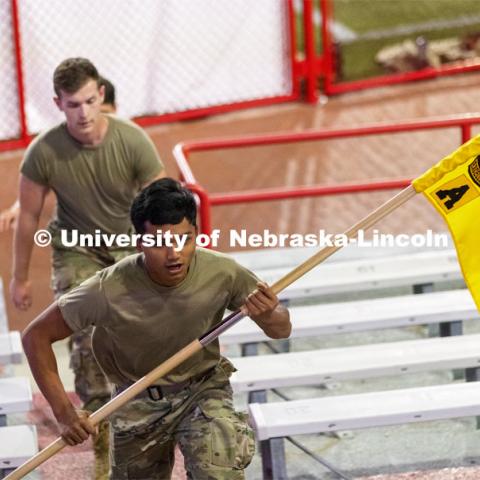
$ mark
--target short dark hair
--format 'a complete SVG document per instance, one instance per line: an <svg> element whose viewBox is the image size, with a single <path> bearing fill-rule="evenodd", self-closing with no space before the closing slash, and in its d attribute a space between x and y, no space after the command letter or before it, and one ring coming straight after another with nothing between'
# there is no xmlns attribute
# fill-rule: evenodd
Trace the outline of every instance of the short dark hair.
<svg viewBox="0 0 480 480"><path fill-rule="evenodd" d="M61 90L70 94L77 92L88 80L95 80L99 86L99 74L96 68L91 61L85 58L76 57L74 58L69 58L61 62L54 71L53 80L54 89L57 96L60 96Z"/></svg>
<svg viewBox="0 0 480 480"><path fill-rule="evenodd" d="M107 79L105 77L101 76L99 80L99 86L104 86L105 90L104 100L103 103L106 104L111 105L115 108L115 88L113 84Z"/></svg>
<svg viewBox="0 0 480 480"><path fill-rule="evenodd" d="M164 178L155 181L138 193L133 201L130 212L132 222L137 233L141 234L145 233L145 222L149 221L153 225L179 224L185 217L192 225L196 226L196 215L197 211L194 197L191 191L184 187L177 181L171 178Z"/></svg>

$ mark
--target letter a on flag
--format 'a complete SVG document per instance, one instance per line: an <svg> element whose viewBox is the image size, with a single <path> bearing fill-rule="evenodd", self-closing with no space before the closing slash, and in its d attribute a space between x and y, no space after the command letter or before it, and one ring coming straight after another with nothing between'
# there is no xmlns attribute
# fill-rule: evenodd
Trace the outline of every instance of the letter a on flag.
<svg viewBox="0 0 480 480"><path fill-rule="evenodd" d="M473 297L477 307L480 311L480 148L480 135L469 141L412 182L415 192L424 194L446 221L455 244L458 258L466 283Z"/></svg>

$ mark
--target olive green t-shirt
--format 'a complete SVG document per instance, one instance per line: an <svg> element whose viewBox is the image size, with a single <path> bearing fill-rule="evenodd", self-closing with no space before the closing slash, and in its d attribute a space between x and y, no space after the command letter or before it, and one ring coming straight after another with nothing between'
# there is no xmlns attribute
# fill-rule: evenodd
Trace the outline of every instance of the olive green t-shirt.
<svg viewBox="0 0 480 480"><path fill-rule="evenodd" d="M169 358L195 339L199 338L222 319L225 309L235 310L241 306L246 296L256 288L257 277L225 254L197 248L186 277L177 287L164 287L152 281L145 270L143 254L130 255L116 264L101 271L71 291L60 297L58 304L66 323L74 331L79 331L90 325L95 325L92 341L94 354L101 368L112 383L120 385L137 380ZM166 377L157 381L158 385L183 382L194 375L200 374L217 364L220 357L218 340L216 340L178 366Z"/></svg>
<svg viewBox="0 0 480 480"><path fill-rule="evenodd" d="M65 123L60 124L35 138L28 148L20 168L22 174L34 182L49 187L55 191L57 198L57 213L52 222L60 229L77 229L81 233L94 233L97 228L103 233L116 234L129 232L131 226L129 212L132 201L141 186L159 174L163 167L152 142L143 130L131 122L112 116L106 116L109 123L105 138L101 144L94 146L82 145L69 134Z"/></svg>

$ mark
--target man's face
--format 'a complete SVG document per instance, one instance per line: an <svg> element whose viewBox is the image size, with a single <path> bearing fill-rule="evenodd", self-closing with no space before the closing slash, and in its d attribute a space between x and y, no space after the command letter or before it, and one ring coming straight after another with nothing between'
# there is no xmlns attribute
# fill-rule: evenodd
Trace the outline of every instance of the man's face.
<svg viewBox="0 0 480 480"><path fill-rule="evenodd" d="M74 93L67 93L61 89L59 97L55 97L54 100L58 107L65 114L69 132L76 138L81 139L95 133L98 129L101 116L100 112L104 97L104 86L99 88L96 81L92 79L87 81L81 88Z"/></svg>
<svg viewBox="0 0 480 480"><path fill-rule="evenodd" d="M138 249L144 253L145 259L145 265L150 278L160 285L167 286L175 286L182 282L186 276L196 248L196 241L197 229L185 217L179 224L173 225L152 225L148 220L145 224L146 230L145 234L150 234L156 237L158 232L162 232L163 239L166 239L165 233L180 235L185 243L181 250L174 237L172 240L172 246L161 246L150 247L140 244Z"/></svg>

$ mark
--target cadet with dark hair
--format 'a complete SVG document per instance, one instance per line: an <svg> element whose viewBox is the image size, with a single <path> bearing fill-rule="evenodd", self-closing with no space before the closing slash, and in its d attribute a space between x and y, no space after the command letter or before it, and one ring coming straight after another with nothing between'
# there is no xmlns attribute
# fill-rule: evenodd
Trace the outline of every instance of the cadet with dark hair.
<svg viewBox="0 0 480 480"><path fill-rule="evenodd" d="M99 83L100 87L104 87L104 100L101 109L102 113L116 113L117 108L116 103L116 99L115 88L113 84L109 80L104 77L100 77Z"/></svg>
<svg viewBox="0 0 480 480"><path fill-rule="evenodd" d="M151 246L144 242L138 246L139 252L101 271L78 287L62 296L27 328L23 335L24 348L37 383L50 404L61 428L63 438L71 445L84 441L93 430L87 418L74 410L60 381L51 344L90 324L94 324L93 349L100 365L118 394L221 321L226 309L235 310L244 305L252 319L272 338L287 338L291 330L288 310L281 306L272 289L226 255L196 247L196 206L192 194L175 181L166 178L153 183L137 196L131 208L132 221L138 233L151 236L180 235L187 240L181 249L179 244ZM174 461L174 446L180 444L189 478L202 479L244 479L244 469L250 462L254 452L254 439L245 414L234 411L229 377L234 370L229 361L221 356L217 339L112 414L111 478L116 480L133 479L164 480L170 478Z"/></svg>
<svg viewBox="0 0 480 480"><path fill-rule="evenodd" d="M132 228L129 216L131 202L140 188L165 175L154 145L145 132L133 123L100 113L105 93L97 69L89 60L82 58L71 58L64 61L56 68L53 78L56 105L65 115L66 121L36 137L27 149L20 170L19 202L20 208L14 243L13 277L10 286L11 298L18 309L27 310L32 304L32 289L29 277L29 267L34 237L47 193L53 189L57 198L56 214L49 226L53 239L53 271L52 284L56 298L91 276L97 271L132 253L132 248L84 247L65 247L61 241L61 230L71 232L75 230L80 234L92 234L97 230L109 234L129 233ZM94 411L109 399L110 389L91 352L91 328L86 324L85 330L76 332L72 338L71 364L75 375L75 389L87 410ZM104 478L108 462L105 452L109 432L100 428L101 434L95 439L95 452L98 460L97 478Z"/></svg>

